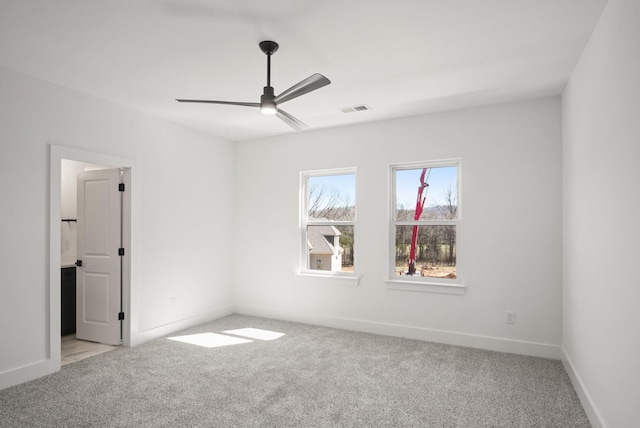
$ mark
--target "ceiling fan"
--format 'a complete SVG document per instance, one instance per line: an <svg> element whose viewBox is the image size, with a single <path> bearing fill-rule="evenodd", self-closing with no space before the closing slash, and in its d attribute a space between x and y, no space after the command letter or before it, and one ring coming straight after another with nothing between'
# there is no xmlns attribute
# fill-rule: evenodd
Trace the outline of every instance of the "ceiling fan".
<svg viewBox="0 0 640 428"><path fill-rule="evenodd" d="M297 131L301 130L307 127L303 122L278 107L282 103L286 102L305 94L318 89L331 83L329 79L320 74L316 73L294 85L278 95L274 95L274 89L271 85L271 56L278 50L279 46L275 41L261 41L259 46L263 53L267 55L267 84L260 99L260 103L205 100L183 99L175 99L179 102L221 104L254 107L259 107L263 114L275 115Z"/></svg>

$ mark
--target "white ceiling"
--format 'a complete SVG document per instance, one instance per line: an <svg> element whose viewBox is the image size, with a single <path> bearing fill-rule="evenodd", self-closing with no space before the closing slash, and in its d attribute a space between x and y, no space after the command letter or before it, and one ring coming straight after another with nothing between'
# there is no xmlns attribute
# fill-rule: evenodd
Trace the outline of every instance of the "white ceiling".
<svg viewBox="0 0 640 428"><path fill-rule="evenodd" d="M258 109L233 106L177 103L174 98L189 98L257 102L266 83L266 57L257 46L261 40L275 40L281 49L272 57L272 83L277 94L317 71L330 79L332 84L280 106L315 129L557 94L561 93L604 7L606 0L185 0L0 0L0 62L1 66L236 141L295 132L275 117L261 115ZM344 114L339 108L366 103L373 110Z"/></svg>

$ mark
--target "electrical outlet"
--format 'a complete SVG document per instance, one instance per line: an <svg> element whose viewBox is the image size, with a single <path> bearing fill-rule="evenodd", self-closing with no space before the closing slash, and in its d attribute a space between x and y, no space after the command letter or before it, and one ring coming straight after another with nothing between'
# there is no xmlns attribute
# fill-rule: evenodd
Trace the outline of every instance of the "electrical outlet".
<svg viewBox="0 0 640 428"><path fill-rule="evenodd" d="M291 290L289 293L289 299L291 300L295 300L295 291Z"/></svg>
<svg viewBox="0 0 640 428"><path fill-rule="evenodd" d="M512 311L507 311L506 314L506 323L509 324L516 324L516 312Z"/></svg>
<svg viewBox="0 0 640 428"><path fill-rule="evenodd" d="M175 309L176 308L177 298L178 297L174 297L170 299L170 303L171 309Z"/></svg>

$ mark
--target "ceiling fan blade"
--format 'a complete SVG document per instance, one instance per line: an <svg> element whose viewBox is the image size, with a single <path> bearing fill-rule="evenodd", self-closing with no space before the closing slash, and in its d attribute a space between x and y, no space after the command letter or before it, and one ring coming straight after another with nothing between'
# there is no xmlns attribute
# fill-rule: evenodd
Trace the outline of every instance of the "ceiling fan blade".
<svg viewBox="0 0 640 428"><path fill-rule="evenodd" d="M205 100L180 99L175 100L179 102L198 103L221 104L230 105L245 106L252 107L260 107L260 103L238 102L223 101Z"/></svg>
<svg viewBox="0 0 640 428"><path fill-rule="evenodd" d="M295 130L298 131L308 128L306 127L308 126L296 118L281 109L277 109L276 116L278 117Z"/></svg>
<svg viewBox="0 0 640 428"><path fill-rule="evenodd" d="M331 81L321 74L316 73L291 87L277 96L274 100L275 104L280 104L327 85L331 83Z"/></svg>

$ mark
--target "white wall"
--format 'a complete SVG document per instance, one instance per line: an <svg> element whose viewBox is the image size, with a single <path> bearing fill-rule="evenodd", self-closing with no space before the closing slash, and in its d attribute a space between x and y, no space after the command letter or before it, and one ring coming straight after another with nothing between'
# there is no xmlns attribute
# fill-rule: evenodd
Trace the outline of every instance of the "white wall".
<svg viewBox="0 0 640 428"><path fill-rule="evenodd" d="M239 312L419 338L559 358L561 338L561 146L560 99L552 98L296 134L237 144L235 303ZM385 284L388 248L388 165L395 162L462 158L462 221L458 263L468 290L463 296L389 290ZM299 259L299 171L357 166L357 211L356 262L361 281L356 288L331 279L295 276ZM506 310L517 311L517 325L505 324Z"/></svg>
<svg viewBox="0 0 640 428"><path fill-rule="evenodd" d="M232 310L233 259L229 250L232 241L233 207L233 188L229 185L233 177L234 146L229 142L4 69L0 69L0 148L0 182L3 186L0 258L0 344L0 387L24 380L40 370L34 369L48 360L49 308L49 143L135 160L138 168L134 206L139 223L133 225L138 263L132 268L136 273L133 285L139 306L132 309L137 320L136 334L143 340L202 318L218 316ZM176 309L171 309L170 300L177 297Z"/></svg>
<svg viewBox="0 0 640 428"><path fill-rule="evenodd" d="M564 248L563 345L568 368L591 416L605 427L640 427L640 309L640 282L638 278L638 263L640 259L640 3L636 0L610 0L562 96L563 120Z"/></svg>

